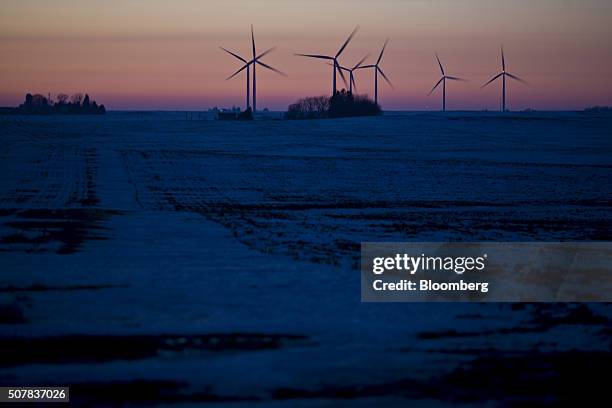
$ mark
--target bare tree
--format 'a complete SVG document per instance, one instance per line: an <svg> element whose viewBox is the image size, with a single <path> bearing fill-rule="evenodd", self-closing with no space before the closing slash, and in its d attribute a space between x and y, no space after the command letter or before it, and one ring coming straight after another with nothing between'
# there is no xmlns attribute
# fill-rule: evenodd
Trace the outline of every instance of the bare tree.
<svg viewBox="0 0 612 408"><path fill-rule="evenodd" d="M66 104L69 98L69 97L67 94L61 93L57 95L57 99L59 104Z"/></svg>
<svg viewBox="0 0 612 408"><path fill-rule="evenodd" d="M39 106L46 106L48 103L47 99L42 95L40 94L34 94L32 98L32 105Z"/></svg>
<svg viewBox="0 0 612 408"><path fill-rule="evenodd" d="M289 108L286 117L292 119L319 118L326 117L330 106L330 101L328 96L319 96L317 97L309 97L301 99L297 102L289 106Z"/></svg>
<svg viewBox="0 0 612 408"><path fill-rule="evenodd" d="M81 102L83 99L83 94L81 93L76 93L72 96L71 101L72 103L80 106Z"/></svg>

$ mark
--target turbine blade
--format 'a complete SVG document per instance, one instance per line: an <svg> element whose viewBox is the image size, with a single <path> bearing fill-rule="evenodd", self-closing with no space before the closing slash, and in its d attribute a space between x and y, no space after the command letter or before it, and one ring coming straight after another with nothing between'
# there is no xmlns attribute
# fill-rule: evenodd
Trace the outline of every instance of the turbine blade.
<svg viewBox="0 0 612 408"><path fill-rule="evenodd" d="M230 76L225 79L228 80L234 77L240 73L242 71L248 67L252 62L248 62Z"/></svg>
<svg viewBox="0 0 612 408"><path fill-rule="evenodd" d="M332 60L334 60L334 58L330 56L321 55L313 54L295 54L293 55L300 56L314 58Z"/></svg>
<svg viewBox="0 0 612 408"><path fill-rule="evenodd" d="M335 62L337 68L339 68L338 71L340 75L342 80L343 80L345 87L346 88L348 88L348 84L346 80L346 78L344 74L342 68L341 70L339 65L336 60Z"/></svg>
<svg viewBox="0 0 612 408"><path fill-rule="evenodd" d="M381 68L377 67L376 68L378 71L389 85L393 90L394 88L394 87L390 80L387 77L384 73Z"/></svg>
<svg viewBox="0 0 612 408"><path fill-rule="evenodd" d="M503 46L502 44L501 48L502 64L502 70L505 71L505 60Z"/></svg>
<svg viewBox="0 0 612 408"><path fill-rule="evenodd" d="M389 39L386 39L384 44L382 48L376 63L375 65L378 65L380 62L384 53L386 47L389 41Z"/></svg>
<svg viewBox="0 0 612 408"><path fill-rule="evenodd" d="M273 47L269 49L258 55L255 59L259 59L271 52L275 50L276 48L277 47Z"/></svg>
<svg viewBox="0 0 612 408"><path fill-rule="evenodd" d="M451 80L467 82L467 80L462 78L451 76L445 76L445 78Z"/></svg>
<svg viewBox="0 0 612 408"><path fill-rule="evenodd" d="M527 81L523 80L523 79L509 73L506 73L506 75L513 79L518 81L524 84L528 84Z"/></svg>
<svg viewBox="0 0 612 408"><path fill-rule="evenodd" d="M364 66L360 66L354 69L374 68L376 68L376 65L362 65Z"/></svg>
<svg viewBox="0 0 612 408"><path fill-rule="evenodd" d="M361 65L370 55L369 53L363 57L356 65L354 65L352 69L356 69L361 66Z"/></svg>
<svg viewBox="0 0 612 408"><path fill-rule="evenodd" d="M247 61L243 58L236 54L228 50L223 47L218 47L229 54L242 61L245 63L247 63Z"/></svg>
<svg viewBox="0 0 612 408"><path fill-rule="evenodd" d="M335 56L337 58L344 50L348 44L354 36L358 30L360 26L356 26L342 46L339 50Z"/></svg>
<svg viewBox="0 0 612 408"><path fill-rule="evenodd" d="M444 76L445 74L444 70L441 63L437 53L436 54L436 58L438 63L441 70L442 75Z"/></svg>
<svg viewBox="0 0 612 408"><path fill-rule="evenodd" d="M440 84L444 79L444 77L442 77L435 85L428 94L428 96L430 96Z"/></svg>
<svg viewBox="0 0 612 408"><path fill-rule="evenodd" d="M264 67L281 75L287 77L287 75L283 72L264 63L258 60L256 60L256 63Z"/></svg>
<svg viewBox="0 0 612 408"><path fill-rule="evenodd" d="M481 89L485 87L492 82L498 78L503 74L501 73L499 73L486 83L485 84L481 86Z"/></svg>
<svg viewBox="0 0 612 408"><path fill-rule="evenodd" d="M351 69L344 67L338 64L336 64L336 66L339 70L343 70L349 72L351 71ZM327 62L329 63L325 63L330 66L334 66L334 63L331 63Z"/></svg>
<svg viewBox="0 0 612 408"><path fill-rule="evenodd" d="M354 76L351 71L350 80L352 84L352 86L355 91L357 90L356 83L354 77Z"/></svg>
<svg viewBox="0 0 612 408"><path fill-rule="evenodd" d="M256 52L254 36L253 25L251 25L252 43L252 49L253 59L256 59Z"/></svg>

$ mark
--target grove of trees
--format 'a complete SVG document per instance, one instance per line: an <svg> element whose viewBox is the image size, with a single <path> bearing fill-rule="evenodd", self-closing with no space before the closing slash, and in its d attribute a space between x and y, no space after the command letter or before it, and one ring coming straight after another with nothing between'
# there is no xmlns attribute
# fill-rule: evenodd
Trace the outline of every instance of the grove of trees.
<svg viewBox="0 0 612 408"><path fill-rule="evenodd" d="M91 101L88 94L77 93L71 96L61 93L57 95L57 101L55 103L48 98L40 94L33 94L27 93L23 104L16 109L16 113L23 114L105 114L106 110L103 104L98 105L96 101Z"/></svg>

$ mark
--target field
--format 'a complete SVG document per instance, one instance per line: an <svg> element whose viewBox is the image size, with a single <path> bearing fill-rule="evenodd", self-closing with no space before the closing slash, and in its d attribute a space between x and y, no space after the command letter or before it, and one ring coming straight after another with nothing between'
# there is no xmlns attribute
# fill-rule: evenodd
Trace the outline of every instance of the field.
<svg viewBox="0 0 612 408"><path fill-rule="evenodd" d="M360 303L359 243L365 241L609 241L612 237L612 116L577 113L527 113L502 115L491 113L392 113L375 118L304 121L260 120L251 123L185 119L185 113L113 113L100 117L0 117L0 383L7 384L71 385L73 401L196 403L327 406L331 401L353 407L380 402L401 405L407 398L438 405L496 400L505 403L544 403L586 392L604 392L602 373L611 363L612 308L607 304L373 304Z"/></svg>

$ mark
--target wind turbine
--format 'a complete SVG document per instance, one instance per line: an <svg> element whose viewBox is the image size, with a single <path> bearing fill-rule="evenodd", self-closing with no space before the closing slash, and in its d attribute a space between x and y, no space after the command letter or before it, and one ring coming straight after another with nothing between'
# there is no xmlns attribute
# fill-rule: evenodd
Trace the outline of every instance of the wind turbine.
<svg viewBox="0 0 612 408"><path fill-rule="evenodd" d="M256 55L256 50L254 36L253 27L251 24L252 50L252 60L247 61L238 55L221 48L240 60L244 62L243 66L226 79L227 81L246 69L247 71L247 109L249 106L249 84L250 68L252 65L253 77L252 91L253 93L253 113L256 113L256 65L258 64L281 75L286 76L286 74L277 69L270 66L259 60L276 48L273 47L258 55Z"/></svg>
<svg viewBox="0 0 612 408"><path fill-rule="evenodd" d="M368 54L364 57L356 64L351 68L344 67L338 64L338 68L341 70L347 71L349 74L349 91L352 95L353 91L354 86L356 90L356 83L354 77L354 70L358 69L361 65L369 56L369 54Z"/></svg>
<svg viewBox="0 0 612 408"><path fill-rule="evenodd" d="M392 84L382 70L379 65L382 58L384 52L389 40L387 39L384 44L382 48L378 58L375 64L371 65L366 65L358 67L357 69L373 68L375 73L374 78L375 79L374 83L375 103L378 104L378 74L380 73L382 76L392 89L394 88Z"/></svg>
<svg viewBox="0 0 612 408"><path fill-rule="evenodd" d="M494 81L501 76L502 78L502 112L506 112L506 76L507 76L522 83L527 84L527 82L520 78L510 73L506 72L505 60L504 56L503 45L501 48L502 67L502 71L495 76L485 84L481 86L481 89L485 87Z"/></svg>
<svg viewBox="0 0 612 408"><path fill-rule="evenodd" d="M446 80L465 81L464 79L452 76L446 75L437 53L436 54L436 58L440 68L442 76L432 89L428 94L428 96L432 94L437 87L442 83L442 98L443 96L442 110L446 112Z"/></svg>
<svg viewBox="0 0 612 408"><path fill-rule="evenodd" d="M296 54L294 55L312 58L331 60L332 61L333 71L332 96L337 92L336 79L336 74L338 71L340 75L346 84L346 80L338 62L338 58L344 50L355 34L360 26L356 26L347 39L340 48L338 52L333 56L314 54Z"/></svg>

